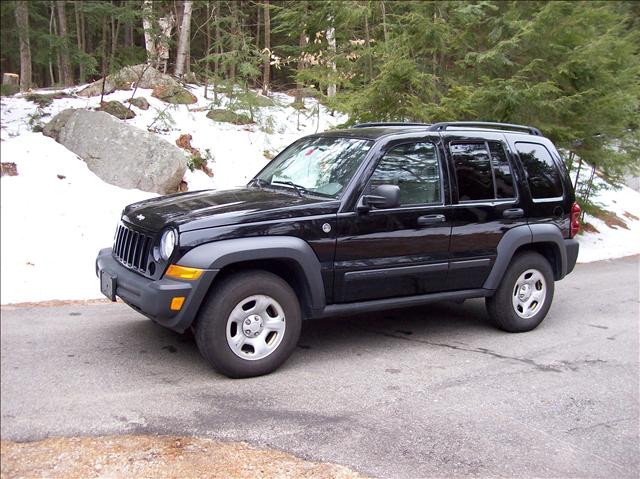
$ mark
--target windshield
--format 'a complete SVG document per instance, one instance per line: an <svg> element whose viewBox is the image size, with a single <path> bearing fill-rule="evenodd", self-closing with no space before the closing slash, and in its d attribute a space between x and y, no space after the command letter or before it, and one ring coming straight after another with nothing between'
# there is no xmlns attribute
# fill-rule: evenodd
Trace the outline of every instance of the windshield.
<svg viewBox="0 0 640 479"><path fill-rule="evenodd" d="M252 182L259 187L263 186L292 189L299 194L307 193L332 198L338 198L371 147L372 141L362 139L342 138L314 137L302 139L290 146L263 170Z"/></svg>

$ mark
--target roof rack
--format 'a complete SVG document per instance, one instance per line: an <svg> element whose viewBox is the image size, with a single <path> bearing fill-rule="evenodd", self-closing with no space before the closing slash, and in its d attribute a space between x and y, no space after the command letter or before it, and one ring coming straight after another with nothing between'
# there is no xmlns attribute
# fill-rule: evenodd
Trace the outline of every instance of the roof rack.
<svg viewBox="0 0 640 479"><path fill-rule="evenodd" d="M432 124L423 123L401 122L368 122L366 123L362 123L351 126L351 128L357 128L376 127L399 126L419 126L428 127Z"/></svg>
<svg viewBox="0 0 640 479"><path fill-rule="evenodd" d="M444 131L449 127L475 127L496 129L509 130L516 130L523 131L529 134L539 136L543 136L541 131L537 128L531 126L494 122L457 121L455 122L442 122L433 124L429 126L428 131Z"/></svg>

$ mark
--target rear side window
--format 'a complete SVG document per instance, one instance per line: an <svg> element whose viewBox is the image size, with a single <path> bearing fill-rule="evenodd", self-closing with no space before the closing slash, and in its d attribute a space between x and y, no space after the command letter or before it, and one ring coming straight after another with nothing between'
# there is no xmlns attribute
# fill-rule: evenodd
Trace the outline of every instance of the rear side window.
<svg viewBox="0 0 640 479"><path fill-rule="evenodd" d="M459 197L459 201L472 201L515 198L512 171L504 148L500 142L483 142L479 143L450 144L450 150L454 161Z"/></svg>
<svg viewBox="0 0 640 479"><path fill-rule="evenodd" d="M517 150L528 177L528 183L531 191L532 197L538 199L560 197L563 195L563 191L559 169L548 150L542 145L533 143L517 142L516 147Z"/></svg>
<svg viewBox="0 0 640 479"><path fill-rule="evenodd" d="M452 144L450 147L455 166L459 196L459 201L494 199L494 190L489 153L485 143L478 143L474 144Z"/></svg>
<svg viewBox="0 0 640 479"><path fill-rule="evenodd" d="M495 181L496 198L501 199L507 199L515 197L512 172L506 153L503 147L500 143L493 142L489 142L489 146Z"/></svg>

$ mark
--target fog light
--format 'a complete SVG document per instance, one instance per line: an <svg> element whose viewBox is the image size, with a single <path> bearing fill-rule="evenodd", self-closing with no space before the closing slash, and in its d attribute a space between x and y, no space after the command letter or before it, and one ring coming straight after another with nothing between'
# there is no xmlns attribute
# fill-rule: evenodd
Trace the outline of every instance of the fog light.
<svg viewBox="0 0 640 479"><path fill-rule="evenodd" d="M203 270L195 268L185 267L173 264L168 267L165 275L172 278L181 279L194 280L199 278L202 274Z"/></svg>
<svg viewBox="0 0 640 479"><path fill-rule="evenodd" d="M174 297L171 302L171 304L170 309L174 311L179 311L182 307L184 303L185 299L185 297Z"/></svg>

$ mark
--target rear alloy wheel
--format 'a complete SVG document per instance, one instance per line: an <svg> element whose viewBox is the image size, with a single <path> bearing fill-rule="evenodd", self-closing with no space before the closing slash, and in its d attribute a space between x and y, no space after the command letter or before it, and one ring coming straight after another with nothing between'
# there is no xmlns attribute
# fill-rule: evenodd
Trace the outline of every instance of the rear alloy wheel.
<svg viewBox="0 0 640 479"><path fill-rule="evenodd" d="M203 356L221 373L232 378L243 378L267 374L275 370L288 358L295 348L301 332L301 317L300 306L295 293L286 281L271 273L259 269L237 273L223 278L211 290L199 313L195 327L196 342Z"/></svg>
<svg viewBox="0 0 640 479"><path fill-rule="evenodd" d="M552 302L554 291L554 278L551 266L545 257L535 252L520 253L515 257L505 273L501 283L493 296L486 298L486 305L490 318L501 328L510 332L523 332L532 330L540 324L547 314Z"/></svg>

